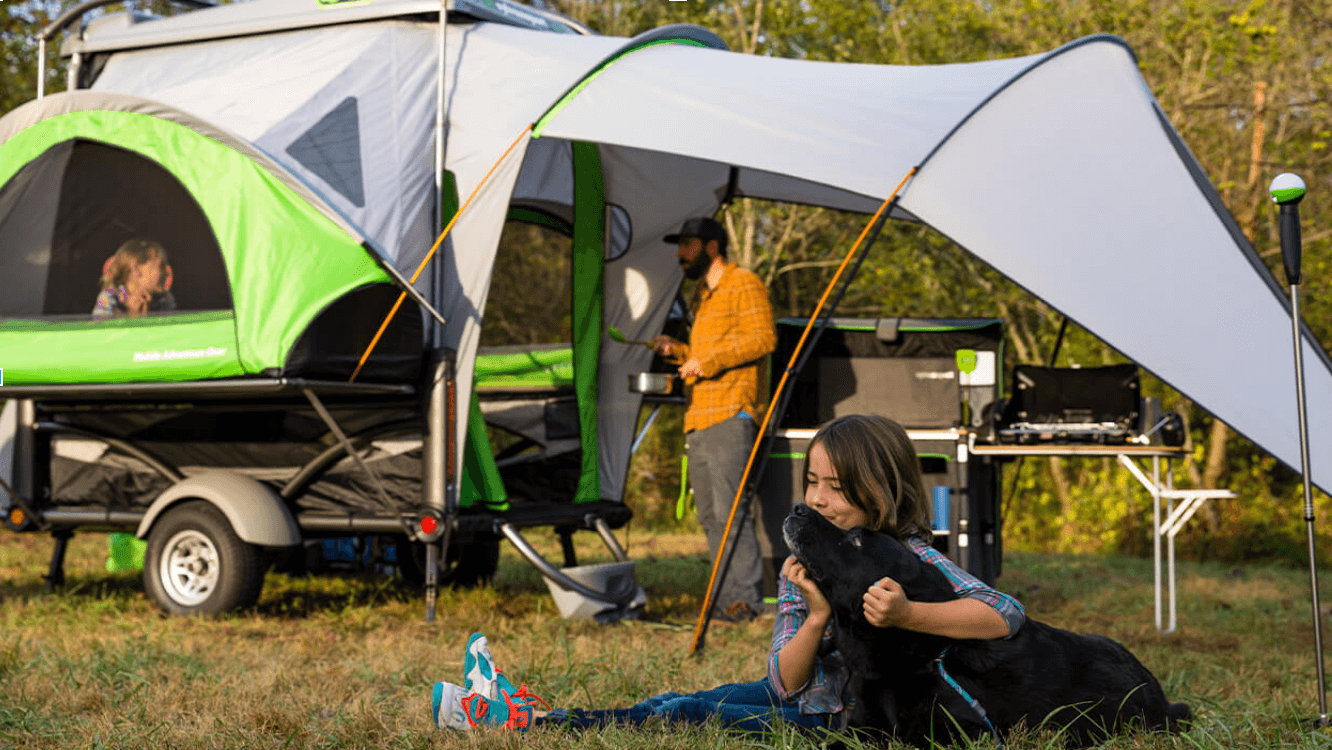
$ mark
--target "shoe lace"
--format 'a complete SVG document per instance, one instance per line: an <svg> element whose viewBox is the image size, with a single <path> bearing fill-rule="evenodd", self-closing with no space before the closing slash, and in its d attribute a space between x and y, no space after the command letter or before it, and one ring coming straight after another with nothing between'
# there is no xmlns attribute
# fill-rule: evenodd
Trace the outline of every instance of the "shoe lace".
<svg viewBox="0 0 1332 750"><path fill-rule="evenodd" d="M469 724L474 727L480 726L482 720L488 712L489 704L483 697L476 693L472 693L464 697L461 701L465 716Z"/></svg>
<svg viewBox="0 0 1332 750"><path fill-rule="evenodd" d="M549 710L550 706L545 700L530 691L526 683L523 683L510 694L505 694L506 701L513 705L531 705L537 702ZM497 672L502 674L502 670L497 670Z"/></svg>

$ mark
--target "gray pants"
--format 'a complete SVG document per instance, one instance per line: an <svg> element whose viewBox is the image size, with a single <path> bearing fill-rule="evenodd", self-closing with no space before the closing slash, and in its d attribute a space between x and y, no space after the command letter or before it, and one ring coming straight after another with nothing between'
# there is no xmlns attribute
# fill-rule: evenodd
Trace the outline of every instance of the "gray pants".
<svg viewBox="0 0 1332 750"><path fill-rule="evenodd" d="M734 499L757 434L755 421L738 415L706 429L686 434L689 482L693 490L698 519L706 532L711 559L716 560ZM725 610L737 602L744 602L756 612L762 612L762 560L749 501L747 497L737 509L731 532L731 542L728 546L729 567L724 562L718 573L721 585L714 599L714 613Z"/></svg>

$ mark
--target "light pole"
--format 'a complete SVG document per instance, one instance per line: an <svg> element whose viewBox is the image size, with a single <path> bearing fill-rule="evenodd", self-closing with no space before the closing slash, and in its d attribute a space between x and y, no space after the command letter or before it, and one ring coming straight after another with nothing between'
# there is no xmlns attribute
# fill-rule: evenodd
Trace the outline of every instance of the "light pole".
<svg viewBox="0 0 1332 750"><path fill-rule="evenodd" d="M1299 176L1291 173L1283 173L1274 178L1270 186L1271 199L1279 206L1279 229L1284 270L1290 291L1301 461L1303 480L1304 518L1306 523L1309 559L1319 706L1319 715L1315 722L1316 727L1327 727L1329 723L1327 705L1314 524L1314 514L1310 468L1298 287L1301 280L1301 258L1302 246L1298 205L1305 195L1305 184Z"/></svg>

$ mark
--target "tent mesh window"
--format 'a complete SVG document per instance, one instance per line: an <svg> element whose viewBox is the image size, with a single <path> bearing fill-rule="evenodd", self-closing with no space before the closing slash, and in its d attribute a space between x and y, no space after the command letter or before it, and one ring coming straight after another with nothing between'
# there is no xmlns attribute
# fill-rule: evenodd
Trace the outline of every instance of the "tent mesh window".
<svg viewBox="0 0 1332 750"><path fill-rule="evenodd" d="M287 148L287 153L327 183L359 209L366 205L362 170L357 99L349 96L322 118Z"/></svg>
<svg viewBox="0 0 1332 750"><path fill-rule="evenodd" d="M226 310L232 307L225 265L220 248L203 212L182 184L165 168L133 152L91 140L75 139L57 144L25 166L0 191L0 278L4 279L5 294L0 295L0 317L89 319L102 289L102 274L122 244L131 239L152 240L166 249L170 293L177 311Z"/></svg>

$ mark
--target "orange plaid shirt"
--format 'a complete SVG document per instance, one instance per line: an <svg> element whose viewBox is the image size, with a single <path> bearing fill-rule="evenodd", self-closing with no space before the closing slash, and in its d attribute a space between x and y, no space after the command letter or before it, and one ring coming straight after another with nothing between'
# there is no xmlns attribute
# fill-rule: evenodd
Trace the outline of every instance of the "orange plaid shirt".
<svg viewBox="0 0 1332 750"><path fill-rule="evenodd" d="M761 417L763 405L758 403L762 358L775 349L776 340L773 316L767 290L757 275L728 262L716 288L711 290L703 282L688 345L673 353L681 362L695 356L701 364L702 378L686 378L688 407L684 419L684 431L702 430L726 420L743 410L756 418Z"/></svg>

